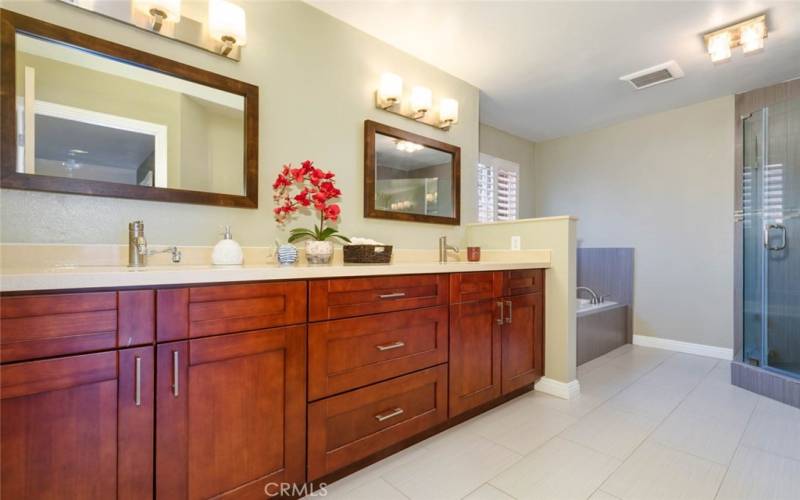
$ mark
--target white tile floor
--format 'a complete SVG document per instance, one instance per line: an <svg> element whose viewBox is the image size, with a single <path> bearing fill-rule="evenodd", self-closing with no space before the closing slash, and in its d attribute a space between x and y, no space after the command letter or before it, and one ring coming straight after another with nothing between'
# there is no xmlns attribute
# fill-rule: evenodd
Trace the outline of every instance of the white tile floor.
<svg viewBox="0 0 800 500"><path fill-rule="evenodd" d="M578 368L583 395L570 402L534 392L518 398L328 486L328 499L379 500L412 499L491 499L692 500L715 499L800 500L800 411L729 385L729 363L707 358L627 345Z"/></svg>

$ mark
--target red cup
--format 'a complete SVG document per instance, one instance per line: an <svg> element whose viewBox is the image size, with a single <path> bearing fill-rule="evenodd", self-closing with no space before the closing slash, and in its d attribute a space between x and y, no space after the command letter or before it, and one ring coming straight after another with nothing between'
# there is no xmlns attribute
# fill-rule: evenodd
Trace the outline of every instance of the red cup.
<svg viewBox="0 0 800 500"><path fill-rule="evenodd" d="M468 261L472 262L476 262L480 261L481 251L480 247L474 246L470 246L472 247L467 247L467 255Z"/></svg>

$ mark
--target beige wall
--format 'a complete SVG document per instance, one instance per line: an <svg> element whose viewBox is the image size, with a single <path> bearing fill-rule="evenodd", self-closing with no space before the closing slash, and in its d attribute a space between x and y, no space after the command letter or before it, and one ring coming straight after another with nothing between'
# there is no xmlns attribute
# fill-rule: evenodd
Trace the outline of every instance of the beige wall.
<svg viewBox="0 0 800 500"><path fill-rule="evenodd" d="M277 231L272 218L271 183L283 163L313 159L322 168L335 170L344 195L342 229L345 234L371 237L406 248L434 248L437 236L446 235L454 242L462 242L464 227L363 219L363 121L368 118L462 147L462 221L475 221L474 187L478 148L478 89L381 42L301 2L244 2L248 20L248 44L239 63L52 1L2 2L5 8L255 84L260 87L260 197L258 210L236 209L7 190L3 190L0 202L1 242L76 243L125 243L129 220L144 219L152 244L206 245L215 243L224 224L231 224L236 238L245 245L268 245L277 237L286 238L286 233ZM402 76L409 85L419 83L431 88L435 97L451 97L460 101L460 122L445 132L374 108L374 91L382 71L392 71Z"/></svg>
<svg viewBox="0 0 800 500"><path fill-rule="evenodd" d="M520 186L530 186L534 177L534 143L487 125L481 123L479 145L482 153L520 164ZM531 218L535 216L534 197L531 189L522 189L519 198L518 216L520 219Z"/></svg>
<svg viewBox="0 0 800 500"><path fill-rule="evenodd" d="M537 217L567 213L577 216L579 247L635 247L634 308L634 334L645 335L728 348L732 347L733 313L734 98L729 96L631 121L583 134L535 144L535 174L532 186Z"/></svg>

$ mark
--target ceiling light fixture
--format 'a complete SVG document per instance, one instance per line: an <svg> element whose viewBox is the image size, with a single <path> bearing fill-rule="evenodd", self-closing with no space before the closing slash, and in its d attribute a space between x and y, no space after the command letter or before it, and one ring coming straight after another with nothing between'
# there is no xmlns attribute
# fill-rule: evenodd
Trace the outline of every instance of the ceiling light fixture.
<svg viewBox="0 0 800 500"><path fill-rule="evenodd" d="M399 140L396 144L396 149L402 151L409 153L413 153L417 151L422 150L425 146L409 141L403 140Z"/></svg>
<svg viewBox="0 0 800 500"><path fill-rule="evenodd" d="M740 43L744 53L751 53L763 49L766 27L763 22L760 23L756 22L742 27L740 33Z"/></svg>
<svg viewBox="0 0 800 500"><path fill-rule="evenodd" d="M731 34L728 32L722 32L710 37L708 43L708 52L712 62L716 63L731 59Z"/></svg>
<svg viewBox="0 0 800 500"><path fill-rule="evenodd" d="M766 14L763 14L711 32L704 35L707 50L712 62L721 62L730 58L732 49L741 46L744 53L754 53L764 48L764 40L767 36Z"/></svg>

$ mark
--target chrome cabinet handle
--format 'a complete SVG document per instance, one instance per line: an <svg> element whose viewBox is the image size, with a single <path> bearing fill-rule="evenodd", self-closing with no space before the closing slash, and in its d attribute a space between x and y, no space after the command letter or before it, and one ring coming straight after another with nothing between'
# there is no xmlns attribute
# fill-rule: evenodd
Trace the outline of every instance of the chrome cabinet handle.
<svg viewBox="0 0 800 500"><path fill-rule="evenodd" d="M404 413L403 409L398 407L386 413L380 414L374 416L378 422L382 422L400 415Z"/></svg>
<svg viewBox="0 0 800 500"><path fill-rule="evenodd" d="M501 300L496 303L499 308L499 318L495 319L498 325L502 325L504 322L504 304Z"/></svg>
<svg viewBox="0 0 800 500"><path fill-rule="evenodd" d="M376 348L380 351L386 351L395 349L400 348L405 346L405 342L401 341L397 341L390 344L380 345L376 346Z"/></svg>
<svg viewBox="0 0 800 500"><path fill-rule="evenodd" d="M173 351L173 380L172 389L174 397L179 397L179 351Z"/></svg>
<svg viewBox="0 0 800 500"><path fill-rule="evenodd" d="M407 293L403 292L398 292L394 293L384 294L379 295L380 300L381 299L388 299L405 297Z"/></svg>
<svg viewBox="0 0 800 500"><path fill-rule="evenodd" d="M764 246L769 250L773 251L777 251L785 249L787 245L787 231L785 225L781 224L768 224L764 226ZM771 229L776 229L781 230L781 242L779 246L773 247L770 244L769 234Z"/></svg>
<svg viewBox="0 0 800 500"><path fill-rule="evenodd" d="M138 355L135 358L135 406L141 406L141 359Z"/></svg>
<svg viewBox="0 0 800 500"><path fill-rule="evenodd" d="M505 320L505 323L510 324L512 323L513 315L513 308L512 301L505 301L506 305L508 309L508 314Z"/></svg>

